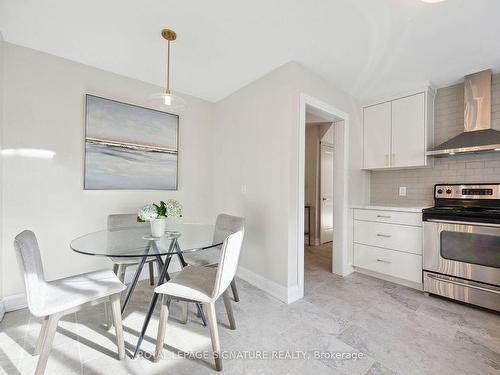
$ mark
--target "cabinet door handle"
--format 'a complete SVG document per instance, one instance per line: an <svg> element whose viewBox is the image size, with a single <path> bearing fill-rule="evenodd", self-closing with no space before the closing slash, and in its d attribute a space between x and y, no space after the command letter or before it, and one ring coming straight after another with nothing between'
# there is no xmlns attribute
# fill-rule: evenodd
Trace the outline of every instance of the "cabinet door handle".
<svg viewBox="0 0 500 375"><path fill-rule="evenodd" d="M377 218L388 218L388 219L392 217L388 215L377 215Z"/></svg>
<svg viewBox="0 0 500 375"><path fill-rule="evenodd" d="M393 262L389 261L377 258L377 260L376 258L377 262L380 262L388 264L392 263Z"/></svg>
<svg viewBox="0 0 500 375"><path fill-rule="evenodd" d="M389 238L392 236L390 235L377 233L378 238L379 237Z"/></svg>

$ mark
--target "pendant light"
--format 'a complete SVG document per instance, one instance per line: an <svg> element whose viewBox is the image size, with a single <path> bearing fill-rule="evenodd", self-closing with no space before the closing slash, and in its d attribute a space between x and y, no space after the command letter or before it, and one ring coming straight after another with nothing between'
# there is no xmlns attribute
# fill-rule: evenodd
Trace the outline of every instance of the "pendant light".
<svg viewBox="0 0 500 375"><path fill-rule="evenodd" d="M166 87L165 92L159 93L151 96L151 105L156 108L170 112L180 112L185 106L185 101L180 96L174 95L170 89L170 43L175 40L176 40L177 36L173 30L167 29L163 29L161 33L162 37L167 40L167 54L166 77Z"/></svg>

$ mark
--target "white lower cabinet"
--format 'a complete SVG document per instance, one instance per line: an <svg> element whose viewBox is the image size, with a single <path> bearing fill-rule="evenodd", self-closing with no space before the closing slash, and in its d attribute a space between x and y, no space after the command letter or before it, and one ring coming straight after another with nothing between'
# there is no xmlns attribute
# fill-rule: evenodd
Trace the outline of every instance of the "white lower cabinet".
<svg viewBox="0 0 500 375"><path fill-rule="evenodd" d="M354 220L354 242L362 244L369 245L422 255L422 228L413 226L374 222Z"/></svg>
<svg viewBox="0 0 500 375"><path fill-rule="evenodd" d="M353 265L359 269L375 272L381 276L385 275L413 283L422 284L422 226L421 213L384 210L362 209L354 209L353 218Z"/></svg>
<svg viewBox="0 0 500 375"><path fill-rule="evenodd" d="M391 276L418 283L421 283L422 275L422 257L419 255L370 246L354 243L354 262L355 266L363 268Z"/></svg>

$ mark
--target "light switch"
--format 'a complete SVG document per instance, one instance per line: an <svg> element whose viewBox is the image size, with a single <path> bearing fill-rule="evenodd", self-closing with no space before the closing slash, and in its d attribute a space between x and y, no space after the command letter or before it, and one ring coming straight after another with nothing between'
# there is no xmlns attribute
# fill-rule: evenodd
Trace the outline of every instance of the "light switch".
<svg viewBox="0 0 500 375"><path fill-rule="evenodd" d="M399 187L399 196L406 196L406 187Z"/></svg>

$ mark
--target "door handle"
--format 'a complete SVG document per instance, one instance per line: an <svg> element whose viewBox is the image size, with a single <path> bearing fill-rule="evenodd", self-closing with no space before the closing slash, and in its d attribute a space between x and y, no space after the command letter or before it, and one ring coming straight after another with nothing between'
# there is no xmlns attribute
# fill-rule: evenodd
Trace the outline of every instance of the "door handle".
<svg viewBox="0 0 500 375"><path fill-rule="evenodd" d="M323 201L327 201L330 199L328 198L323 197L322 199Z"/></svg>
<svg viewBox="0 0 500 375"><path fill-rule="evenodd" d="M383 234L377 233L376 236L378 237L389 238L393 236L391 235Z"/></svg>
<svg viewBox="0 0 500 375"><path fill-rule="evenodd" d="M375 217L380 218L388 218L388 219L392 217L388 215L378 215Z"/></svg>
<svg viewBox="0 0 500 375"><path fill-rule="evenodd" d="M377 260L376 258L377 262L380 262L388 264L392 263L393 262L389 261L377 258Z"/></svg>

